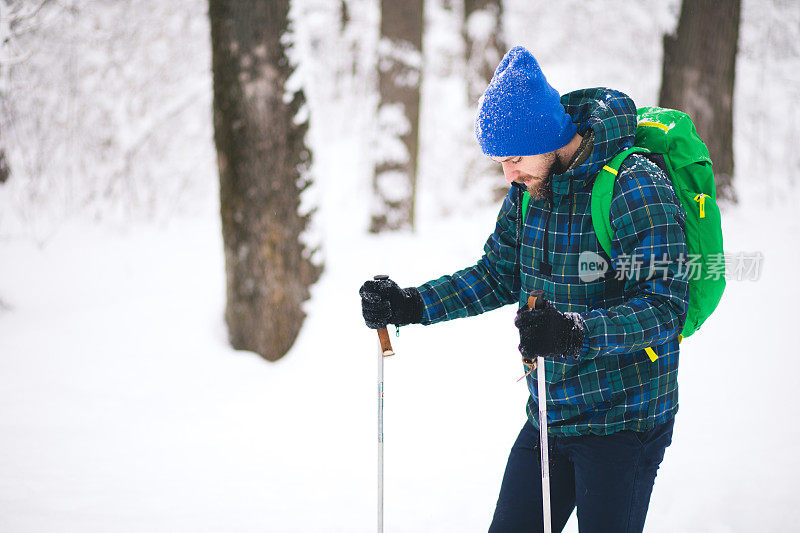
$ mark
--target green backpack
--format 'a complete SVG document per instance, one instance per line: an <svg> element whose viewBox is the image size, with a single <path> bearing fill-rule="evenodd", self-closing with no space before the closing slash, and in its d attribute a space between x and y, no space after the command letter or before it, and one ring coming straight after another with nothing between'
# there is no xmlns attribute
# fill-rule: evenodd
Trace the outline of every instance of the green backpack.
<svg viewBox="0 0 800 533"><path fill-rule="evenodd" d="M620 152L598 173L593 185L591 207L594 230L603 249L610 256L613 234L610 219L610 208L616 176L624 160L634 152L659 154L663 156L668 175L678 198L686 212L685 234L689 258L689 299L687 316L680 340L693 334L716 308L725 288L723 244L720 212L716 200L715 184L709 152L688 115L677 110L655 107L637 108L637 124L634 147ZM531 198L526 192L523 199L523 214ZM654 350L647 348L647 352L653 362L657 357Z"/></svg>
<svg viewBox="0 0 800 533"><path fill-rule="evenodd" d="M637 108L637 124L634 147L618 154L598 174L593 185L591 206L593 225L601 246L610 255L613 232L610 223L610 207L615 179L623 160L633 152L650 152L662 155L676 195L686 211L685 235L689 257L697 260L689 262L689 300L687 316L680 339L692 335L715 310L725 289L723 242L720 211L716 201L715 183L709 152L688 115L680 111L656 107Z"/></svg>

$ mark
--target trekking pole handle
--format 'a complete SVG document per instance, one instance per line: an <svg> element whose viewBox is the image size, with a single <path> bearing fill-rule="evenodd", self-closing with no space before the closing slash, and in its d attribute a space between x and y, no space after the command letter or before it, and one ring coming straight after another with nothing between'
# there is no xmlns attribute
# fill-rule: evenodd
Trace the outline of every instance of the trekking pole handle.
<svg viewBox="0 0 800 533"><path fill-rule="evenodd" d="M377 330L378 335L380 343L382 354L385 357L389 356L394 355L395 351L394 353L391 343L390 338L388 331L386 327ZM374 280L384 280L389 279L389 276L384 274L374 275Z"/></svg>
<svg viewBox="0 0 800 533"><path fill-rule="evenodd" d="M527 302L527 307L532 310L537 309L541 309L545 306L543 300L540 296L540 293L534 290L529 296ZM524 379L527 375L531 372L536 369L537 360L533 360L523 356L523 363L530 368L530 371L523 376Z"/></svg>
<svg viewBox="0 0 800 533"><path fill-rule="evenodd" d="M530 294L528 298L527 303L528 308L532 310L535 309L543 309L544 305L543 301L535 291Z"/></svg>

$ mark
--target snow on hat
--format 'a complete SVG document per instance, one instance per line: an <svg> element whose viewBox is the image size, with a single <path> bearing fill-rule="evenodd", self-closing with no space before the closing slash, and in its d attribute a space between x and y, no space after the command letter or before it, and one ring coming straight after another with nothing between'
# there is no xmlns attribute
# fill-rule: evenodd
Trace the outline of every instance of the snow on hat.
<svg viewBox="0 0 800 533"><path fill-rule="evenodd" d="M557 150L569 143L578 130L561 104L558 92L550 86L533 55L525 47L517 46L508 51L497 68L481 100L475 126L476 136L484 153L489 156L498 157L537 155Z"/></svg>

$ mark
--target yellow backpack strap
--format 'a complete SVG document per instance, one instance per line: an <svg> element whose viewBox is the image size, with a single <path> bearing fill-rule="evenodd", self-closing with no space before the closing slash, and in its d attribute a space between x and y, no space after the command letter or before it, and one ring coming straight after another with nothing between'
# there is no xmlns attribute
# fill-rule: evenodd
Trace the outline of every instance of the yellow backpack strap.
<svg viewBox="0 0 800 533"><path fill-rule="evenodd" d="M658 356L655 352L652 347L646 347L645 350L651 361L654 362L657 360Z"/></svg>
<svg viewBox="0 0 800 533"><path fill-rule="evenodd" d="M652 362L655 362L658 358L658 356L655 351L652 347L646 347L645 351ZM681 343L683 339L683 335L679 334L678 338L679 342L679 344Z"/></svg>

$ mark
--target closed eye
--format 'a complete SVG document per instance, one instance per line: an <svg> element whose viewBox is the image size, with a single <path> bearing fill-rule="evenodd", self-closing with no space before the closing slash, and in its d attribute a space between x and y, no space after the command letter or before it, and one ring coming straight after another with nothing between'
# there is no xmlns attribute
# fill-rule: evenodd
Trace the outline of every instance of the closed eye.
<svg viewBox="0 0 800 533"><path fill-rule="evenodd" d="M519 164L522 160L523 156L518 156L513 158L509 157L510 158L503 159L489 158L498 163L504 163Z"/></svg>

